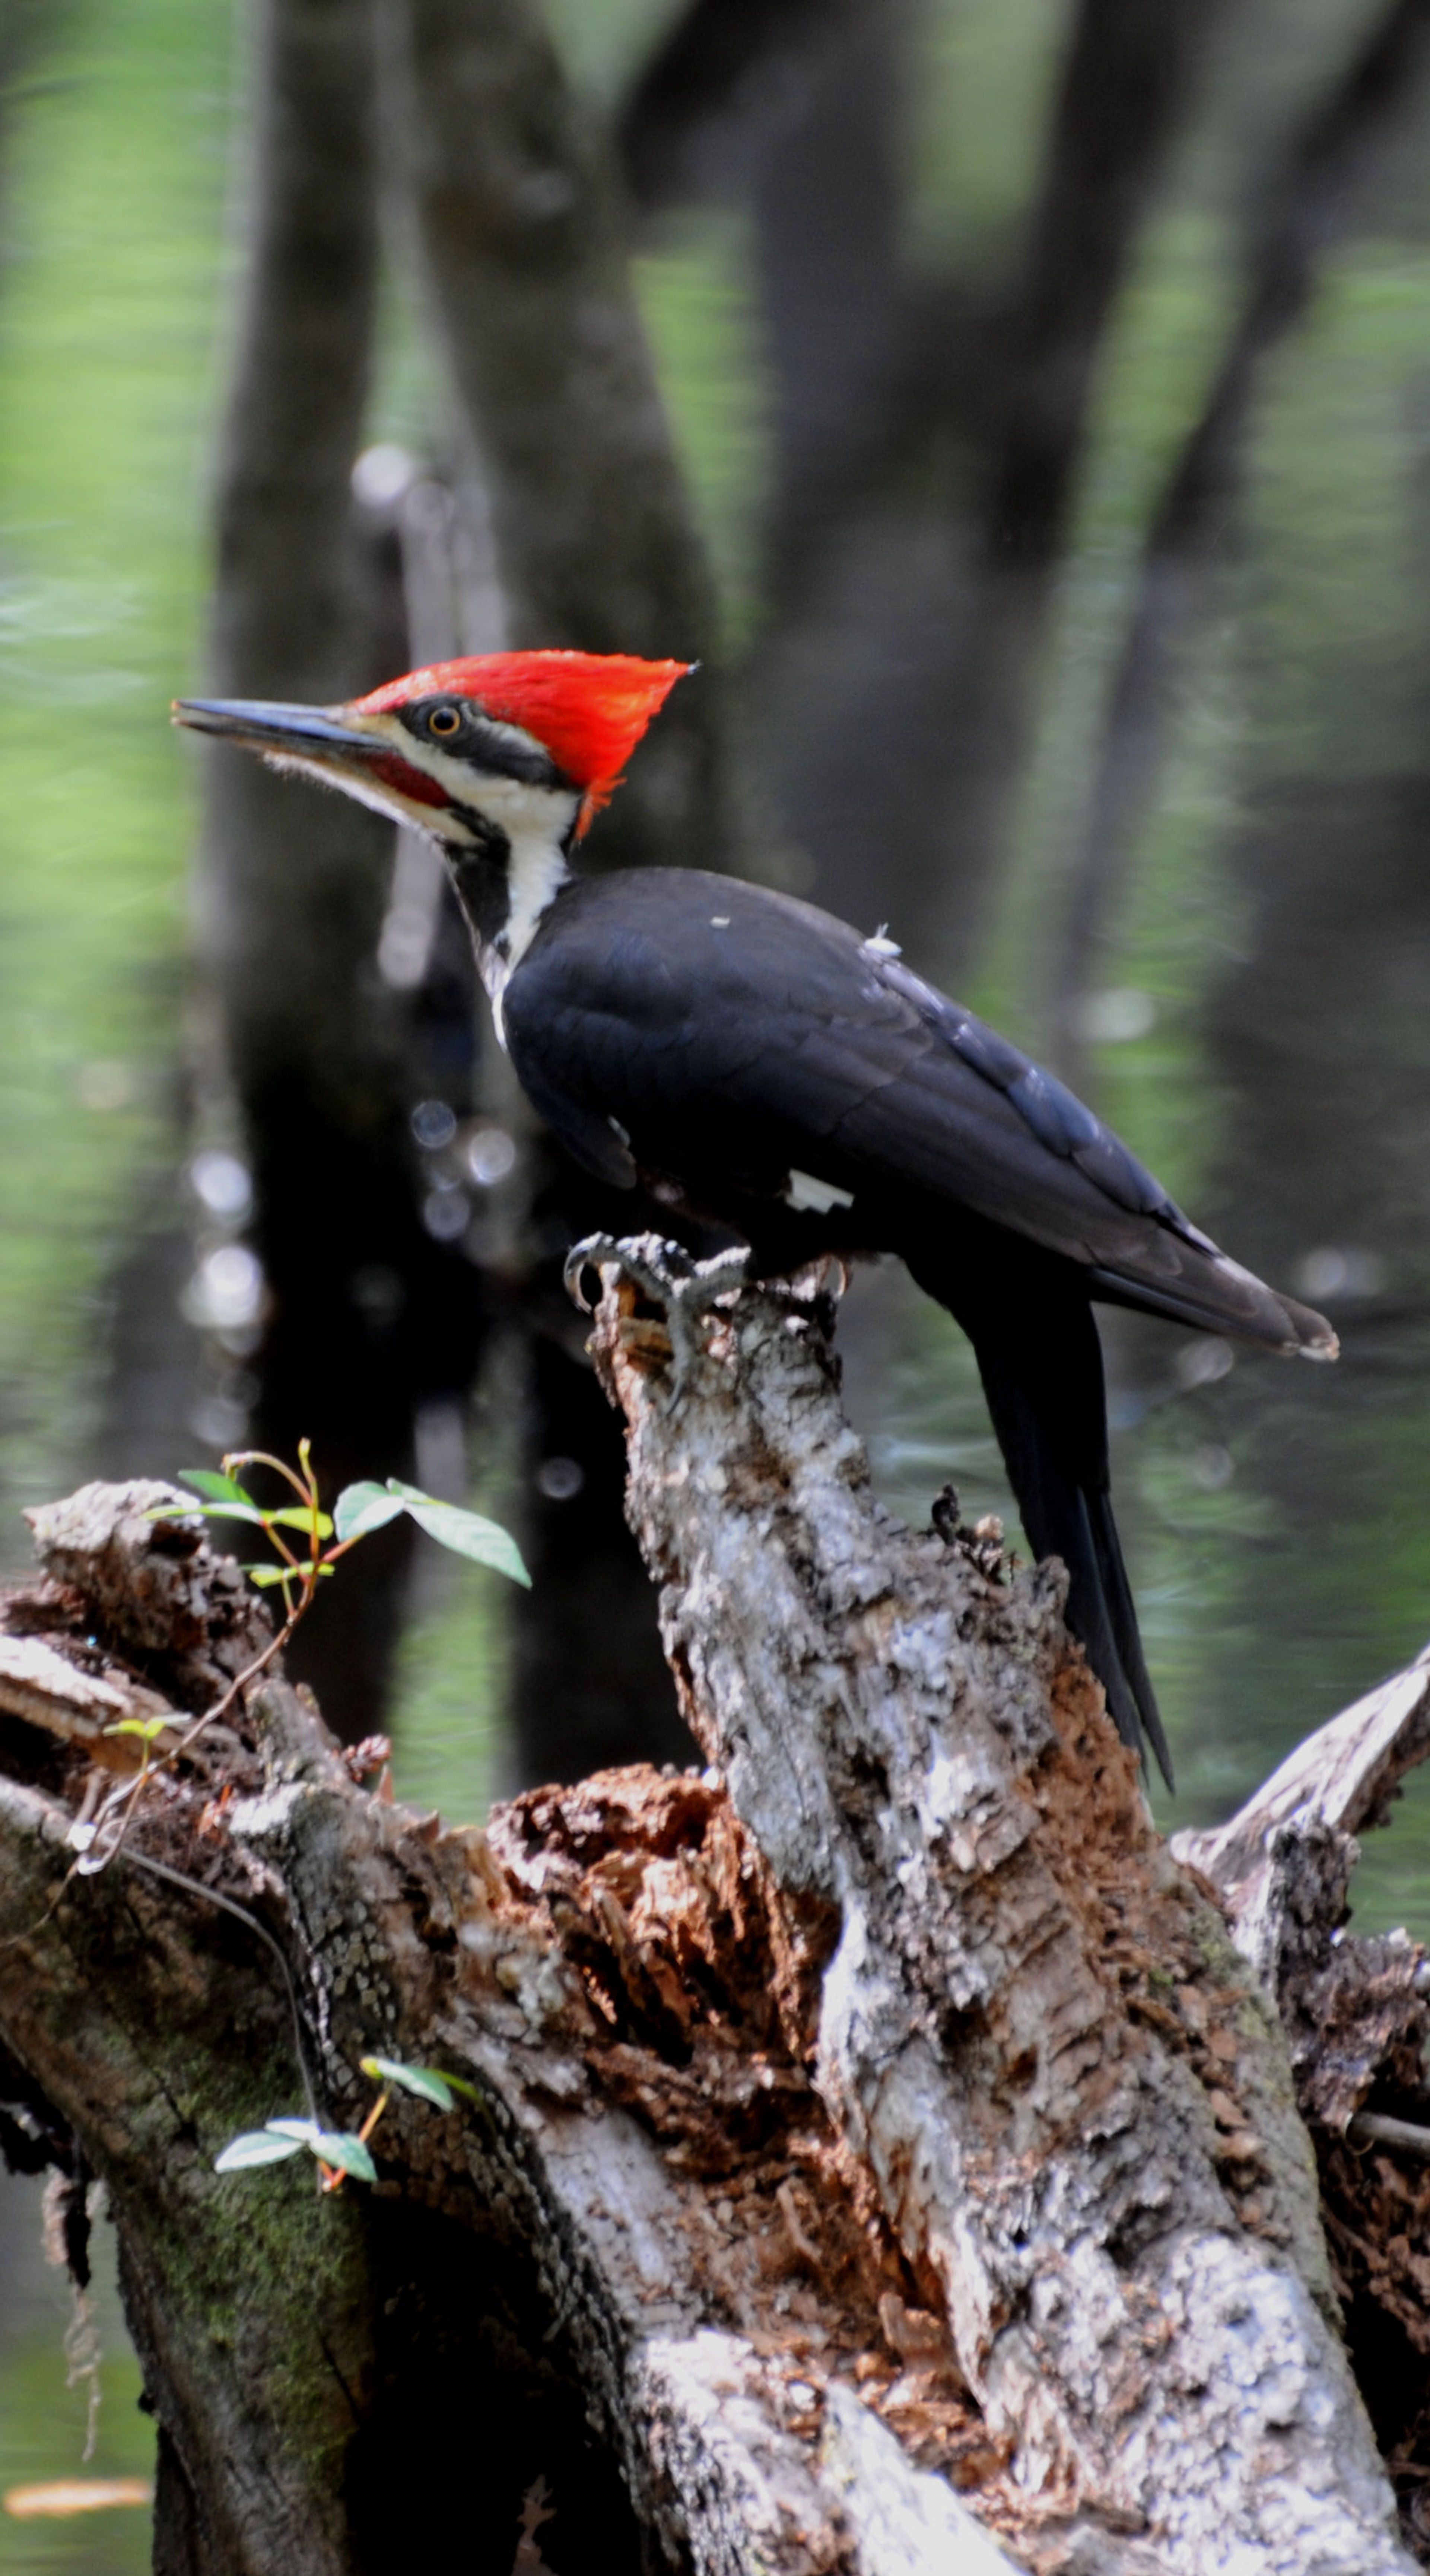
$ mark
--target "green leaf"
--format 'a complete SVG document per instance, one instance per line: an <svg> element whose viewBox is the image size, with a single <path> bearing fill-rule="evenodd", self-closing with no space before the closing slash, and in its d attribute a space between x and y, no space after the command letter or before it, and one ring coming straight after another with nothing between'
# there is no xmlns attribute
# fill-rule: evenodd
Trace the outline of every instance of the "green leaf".
<svg viewBox="0 0 1430 2576"><path fill-rule="evenodd" d="M148 1742L152 1742L165 1731L171 1721L167 1716L154 1716L143 1720L131 1718L106 1725L103 1731L106 1736L129 1735L137 1736Z"/></svg>
<svg viewBox="0 0 1430 2576"><path fill-rule="evenodd" d="M254 1509L252 1498L236 1480L227 1474L205 1469L179 1470L179 1478L208 1501L234 1503Z"/></svg>
<svg viewBox="0 0 1430 2576"><path fill-rule="evenodd" d="M266 2130L293 2142L294 2146L306 2146L315 2157L330 2165L352 2174L358 2179L371 2183L377 2180L376 2168L365 2142L353 2134L328 2132L310 2119L280 2118L265 2123Z"/></svg>
<svg viewBox="0 0 1430 2576"><path fill-rule="evenodd" d="M390 1477L387 1489L400 1497L416 1523L442 1545L477 1562L494 1568L528 1588L531 1580L514 1540L501 1526L475 1513L429 1496Z"/></svg>
<svg viewBox="0 0 1430 2576"><path fill-rule="evenodd" d="M344 1543L366 1535L396 1518L406 1506L380 1483L365 1481L346 1487L335 1504L334 1519L337 1537Z"/></svg>
<svg viewBox="0 0 1430 2576"><path fill-rule="evenodd" d="M307 1535L312 1534L315 1515L308 1506L293 1506L262 1513L261 1517L265 1526L278 1526L300 1530ZM317 1535L322 1539L333 1535L333 1522L326 1513L319 1510L316 1514Z"/></svg>
<svg viewBox="0 0 1430 2576"><path fill-rule="evenodd" d="M230 2141L214 2161L214 2171L224 2173L255 2168L284 2160L300 2152L305 2141L272 2133L273 2124L263 2131L239 2134Z"/></svg>
<svg viewBox="0 0 1430 2576"><path fill-rule="evenodd" d="M350 2174L356 2179L372 2184L378 2180L375 2164L365 2142L355 2134L318 2131L307 2143L315 2157Z"/></svg>
<svg viewBox="0 0 1430 2576"><path fill-rule="evenodd" d="M449 2080L438 2070L415 2066L377 2056L365 2056L360 2062L363 2071L373 2078L401 2089L447 2112L454 2107L454 2096Z"/></svg>

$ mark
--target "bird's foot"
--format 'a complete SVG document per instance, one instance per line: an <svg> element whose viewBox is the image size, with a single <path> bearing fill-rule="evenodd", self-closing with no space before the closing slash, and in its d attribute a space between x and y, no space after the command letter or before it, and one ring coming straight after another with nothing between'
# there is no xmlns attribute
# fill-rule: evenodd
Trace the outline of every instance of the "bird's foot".
<svg viewBox="0 0 1430 2576"><path fill-rule="evenodd" d="M567 1291L583 1312L592 1312L594 1303L583 1294L582 1273L587 1268L618 1268L663 1309L672 1352L671 1384L666 1409L674 1410L704 1349L697 1330L698 1319L722 1296L746 1284L748 1252L741 1246L698 1262L678 1243L652 1234L620 1239L596 1233L571 1247L562 1272Z"/></svg>

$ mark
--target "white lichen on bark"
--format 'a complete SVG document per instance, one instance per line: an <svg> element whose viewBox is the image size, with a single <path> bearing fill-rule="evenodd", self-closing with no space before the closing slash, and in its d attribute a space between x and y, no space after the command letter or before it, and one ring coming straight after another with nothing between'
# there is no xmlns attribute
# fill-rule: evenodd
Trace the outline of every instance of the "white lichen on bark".
<svg viewBox="0 0 1430 2576"><path fill-rule="evenodd" d="M1294 2111L1282 2037L1214 1913L1154 1837L1132 1768L1062 1627L1060 1584L1050 1568L991 1579L941 1538L913 1536L882 1510L841 1407L816 1305L776 1289L721 1297L673 1386L660 1323L661 1247L644 1237L628 1259L604 1258L594 1351L629 1428L631 1520L660 1589L663 1633L692 1727L791 1904L831 1907L839 1927L819 2012L818 2086L834 2119L871 2168L906 2251L940 2282L960 2365L1031 2492L1061 2497L1101 2530L1101 2566L1155 2567L1191 2576L1381 2576L1411 2566L1394 2535L1393 2500L1332 2323L1311 2152ZM1184 2023L1170 2001L1197 1956ZM1206 2077L1207 1997L1219 2083Z"/></svg>

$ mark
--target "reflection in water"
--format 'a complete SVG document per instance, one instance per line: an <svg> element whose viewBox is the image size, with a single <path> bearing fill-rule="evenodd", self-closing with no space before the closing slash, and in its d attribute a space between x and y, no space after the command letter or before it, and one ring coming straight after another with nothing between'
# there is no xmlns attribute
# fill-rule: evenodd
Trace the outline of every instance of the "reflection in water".
<svg viewBox="0 0 1430 2576"><path fill-rule="evenodd" d="M1430 1461L1425 1438L1430 1375L1430 790L1423 780L1371 778L1282 788L1262 799L1234 857L1247 905L1246 959L1223 981L1210 1013L1210 1060L1226 1093L1227 1225L1252 1261L1293 1277L1321 1276L1344 1345L1341 1365L1310 1391L1247 1371L1223 1392L1226 1439L1269 1516L1265 1537L1249 1551L1237 1584L1241 1649L1209 1656L1210 1699L1223 1740L1244 1744L1248 1770L1419 1649L1430 1626ZM1424 1928L1430 1931L1430 1841L1416 1867L1396 1864Z"/></svg>
<svg viewBox="0 0 1430 2576"><path fill-rule="evenodd" d="M82 2389L67 2389L63 2339L72 2314L68 2284L42 2259L39 2179L9 2177L0 2169L0 2495L17 2486L75 2478L138 2478L152 2482L155 2444L152 2419L139 2410L140 2375L122 2320L114 2271L114 2232L102 2222L91 2238L95 2275L90 2291L102 2345L100 2413L94 2458L85 2465L86 2398ZM19 2520L0 2511L0 2576L143 2576L150 2563L150 2513L127 2505L58 2520Z"/></svg>

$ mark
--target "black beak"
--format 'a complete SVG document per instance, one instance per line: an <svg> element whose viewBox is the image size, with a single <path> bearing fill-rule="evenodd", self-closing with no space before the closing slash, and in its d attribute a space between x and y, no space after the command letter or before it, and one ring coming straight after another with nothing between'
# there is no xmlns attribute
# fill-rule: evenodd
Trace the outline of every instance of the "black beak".
<svg viewBox="0 0 1430 2576"><path fill-rule="evenodd" d="M378 754L389 746L321 707L246 700L176 700L171 713L175 724L257 748L301 754L320 759L340 752L349 757Z"/></svg>

